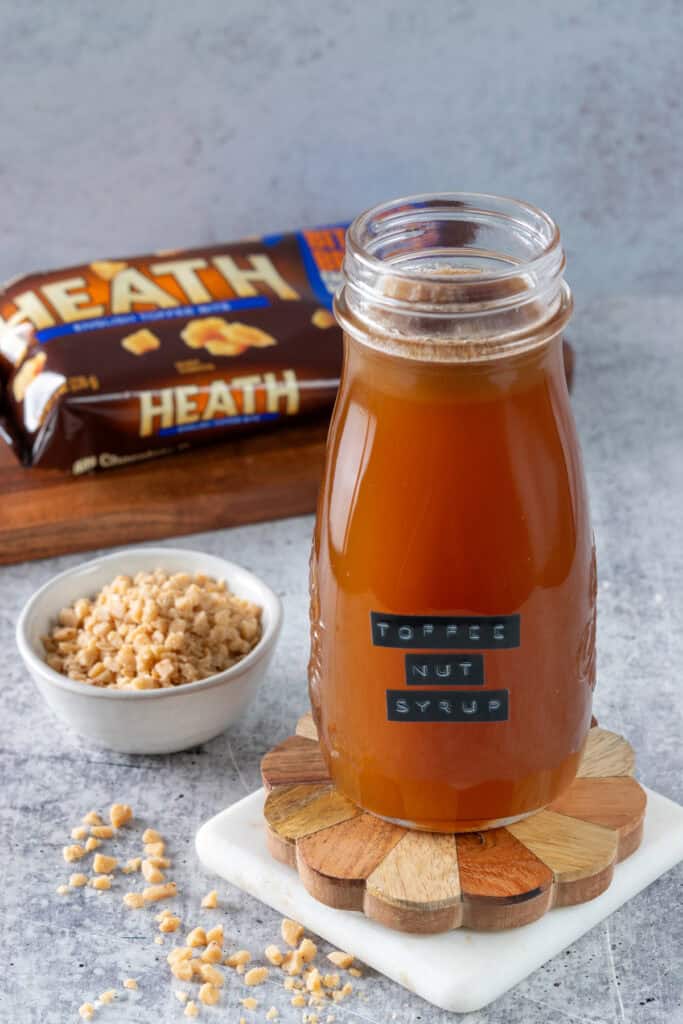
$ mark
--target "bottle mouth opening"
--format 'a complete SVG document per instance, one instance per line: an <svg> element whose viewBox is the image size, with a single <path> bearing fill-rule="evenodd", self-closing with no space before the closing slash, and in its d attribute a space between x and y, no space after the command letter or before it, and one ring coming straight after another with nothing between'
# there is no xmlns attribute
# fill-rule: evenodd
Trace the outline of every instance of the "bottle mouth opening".
<svg viewBox="0 0 683 1024"><path fill-rule="evenodd" d="M337 316L350 333L362 325L374 335L411 338L449 346L474 340L480 347L489 338L491 351L523 335L531 335L572 307L569 292L562 278L565 262L559 229L551 217L531 204L506 197L476 193L455 192L419 195L392 200L362 213L348 228L344 268L345 283L336 301Z"/></svg>
<svg viewBox="0 0 683 1024"><path fill-rule="evenodd" d="M561 274L565 263L558 226L546 213L530 204L514 199L485 194L452 192L411 196L390 201L367 211L357 217L348 230L345 268L349 282L361 291L394 300L390 305L403 301L411 305L443 306L477 303L509 304L518 293L529 300L529 292ZM389 277L405 286L395 285L392 294L376 285Z"/></svg>

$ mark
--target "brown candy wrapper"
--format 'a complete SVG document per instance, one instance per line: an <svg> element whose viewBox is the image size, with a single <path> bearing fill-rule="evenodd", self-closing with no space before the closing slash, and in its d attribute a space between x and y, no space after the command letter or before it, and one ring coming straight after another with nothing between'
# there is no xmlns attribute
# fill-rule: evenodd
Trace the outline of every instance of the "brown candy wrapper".
<svg viewBox="0 0 683 1024"><path fill-rule="evenodd" d="M342 337L330 311L343 260L345 225L331 226L207 248L166 252L120 260L109 260L15 279L0 292L0 432L26 465L70 469L74 474L126 464L249 431L278 426L332 407L341 367Z"/></svg>

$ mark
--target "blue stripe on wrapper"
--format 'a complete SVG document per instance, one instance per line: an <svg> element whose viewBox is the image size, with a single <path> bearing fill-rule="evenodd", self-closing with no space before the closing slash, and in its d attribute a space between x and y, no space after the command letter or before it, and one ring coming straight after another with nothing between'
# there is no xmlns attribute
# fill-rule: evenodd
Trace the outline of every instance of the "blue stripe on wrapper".
<svg viewBox="0 0 683 1024"><path fill-rule="evenodd" d="M271 303L265 296L250 297L225 300L218 300L213 302L121 314L82 320L43 329L36 332L36 338L41 343L45 343L55 338L113 327L152 323L162 320L181 319L215 313L227 313L239 310L268 307Z"/></svg>
<svg viewBox="0 0 683 1024"><path fill-rule="evenodd" d="M196 422L165 428L158 431L158 436L170 436L184 433L200 429L227 426L235 426L275 420L281 417L279 413L263 413L259 414L248 414Z"/></svg>

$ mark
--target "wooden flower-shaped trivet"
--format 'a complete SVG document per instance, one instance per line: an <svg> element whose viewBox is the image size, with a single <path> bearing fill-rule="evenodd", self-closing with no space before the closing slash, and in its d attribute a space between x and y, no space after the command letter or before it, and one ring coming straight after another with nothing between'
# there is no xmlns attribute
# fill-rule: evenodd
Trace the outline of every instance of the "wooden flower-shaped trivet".
<svg viewBox="0 0 683 1024"><path fill-rule="evenodd" d="M464 926L477 930L496 930L524 925L538 919L552 907L587 902L609 887L615 864L635 851L641 841L646 802L644 790L633 778L635 755L625 739L597 726L591 728L577 778L560 798L540 813L505 828L455 835L410 831L364 812L334 789L323 759L312 719L309 714L300 720L295 734L265 755L260 769L268 793L264 809L270 852L276 859L296 868L307 891L319 901L334 908L357 910L388 927L407 932L436 933Z"/></svg>

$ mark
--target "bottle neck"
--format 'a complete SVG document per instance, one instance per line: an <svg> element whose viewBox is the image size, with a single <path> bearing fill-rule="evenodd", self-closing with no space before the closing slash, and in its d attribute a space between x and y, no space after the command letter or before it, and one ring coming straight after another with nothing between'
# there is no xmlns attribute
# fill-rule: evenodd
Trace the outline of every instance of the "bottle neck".
<svg viewBox="0 0 683 1024"><path fill-rule="evenodd" d="M336 315L347 333L364 345L403 357L443 363L485 361L542 346L562 331L572 311L571 294L562 277L565 261L557 227L548 216L528 205L496 197L467 194L417 197L387 204L360 216L349 228L344 266L344 284L335 302Z"/></svg>

